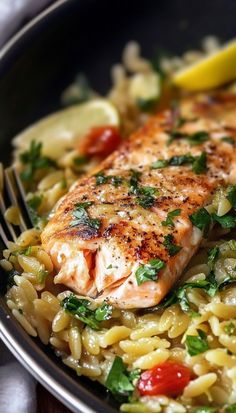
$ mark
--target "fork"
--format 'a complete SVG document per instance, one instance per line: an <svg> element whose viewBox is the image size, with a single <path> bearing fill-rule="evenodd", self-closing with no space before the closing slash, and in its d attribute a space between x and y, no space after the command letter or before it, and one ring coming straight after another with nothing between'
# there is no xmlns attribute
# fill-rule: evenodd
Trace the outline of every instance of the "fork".
<svg viewBox="0 0 236 413"><path fill-rule="evenodd" d="M4 245L8 248L8 242L11 241L15 242L20 234L27 229L32 228L33 224L31 218L27 205L25 191L21 182L20 177L15 167L13 166L4 169L3 164L0 163L0 237ZM11 206L15 206L18 208L20 216L20 225L14 225L7 221L5 217L6 210Z"/></svg>

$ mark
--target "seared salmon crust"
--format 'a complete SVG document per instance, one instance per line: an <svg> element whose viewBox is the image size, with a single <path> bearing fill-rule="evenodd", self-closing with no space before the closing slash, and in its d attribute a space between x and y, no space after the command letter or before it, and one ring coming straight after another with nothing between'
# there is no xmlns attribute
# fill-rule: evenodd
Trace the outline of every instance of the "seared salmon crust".
<svg viewBox="0 0 236 413"><path fill-rule="evenodd" d="M55 267L55 282L64 284L77 293L95 298L100 301L106 300L119 308L141 308L156 305L166 294L179 277L189 261L198 248L203 236L202 231L192 225L190 215L209 203L217 187L236 182L236 152L233 145L236 140L236 95L219 93L210 96L202 95L187 98L180 103L177 108L164 111L150 118L145 126L135 133L101 164L94 174L78 180L68 193L60 202L42 234L43 247L50 253ZM138 269L146 264L151 268L150 259L155 267L158 259L162 264L153 278L139 280L137 276Z"/></svg>

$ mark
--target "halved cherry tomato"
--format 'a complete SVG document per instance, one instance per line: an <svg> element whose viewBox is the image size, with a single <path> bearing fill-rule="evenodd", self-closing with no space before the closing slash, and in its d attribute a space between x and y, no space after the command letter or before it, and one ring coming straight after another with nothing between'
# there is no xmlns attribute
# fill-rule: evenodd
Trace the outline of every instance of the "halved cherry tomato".
<svg viewBox="0 0 236 413"><path fill-rule="evenodd" d="M81 144L80 149L80 153L81 153L89 157L93 156L106 157L116 149L121 142L122 139L116 127L108 126L104 126L100 127L93 127L85 137L83 142Z"/></svg>
<svg viewBox="0 0 236 413"><path fill-rule="evenodd" d="M153 368L142 373L138 383L138 390L141 395L164 395L173 397L181 394L186 386L189 382L191 373L189 369L185 366L179 363L173 362L165 362L158 365Z"/></svg>

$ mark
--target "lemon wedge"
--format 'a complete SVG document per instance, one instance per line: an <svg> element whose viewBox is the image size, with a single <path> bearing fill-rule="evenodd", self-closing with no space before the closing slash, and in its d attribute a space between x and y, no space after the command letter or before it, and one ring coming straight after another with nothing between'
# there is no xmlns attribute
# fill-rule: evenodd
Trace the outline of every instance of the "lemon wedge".
<svg viewBox="0 0 236 413"><path fill-rule="evenodd" d="M12 140L17 153L26 149L28 149L30 142L34 140L38 142L42 142L42 151L43 155L48 156L54 159L58 159L62 155L68 150L72 149L75 145L92 127L101 126L114 126L119 127L120 122L118 113L115 107L108 101L104 99L96 99L83 104L72 106L71 107L54 113L37 122L23 131Z"/></svg>
<svg viewBox="0 0 236 413"><path fill-rule="evenodd" d="M211 89L218 87L231 81L236 78L236 39L225 45L222 49L195 63L185 69L181 70L174 75L172 81L177 86L192 91Z"/></svg>

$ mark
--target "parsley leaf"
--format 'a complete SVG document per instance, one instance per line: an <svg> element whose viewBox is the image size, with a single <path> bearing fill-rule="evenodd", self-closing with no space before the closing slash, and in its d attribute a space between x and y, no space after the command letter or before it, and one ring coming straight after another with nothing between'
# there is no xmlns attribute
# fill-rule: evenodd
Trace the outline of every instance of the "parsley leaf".
<svg viewBox="0 0 236 413"><path fill-rule="evenodd" d="M173 220L173 218L180 215L181 213L181 209L175 209L175 210L168 212L167 217L165 221L162 221L162 225L164 226L168 226L173 227L175 226Z"/></svg>
<svg viewBox="0 0 236 413"><path fill-rule="evenodd" d="M198 354L200 354L208 350L209 349L209 345L207 340L207 336L205 332L202 330L198 329L197 332L198 332L198 336L188 335L186 336L186 340L185 342L188 353L190 356L194 356Z"/></svg>
<svg viewBox="0 0 236 413"><path fill-rule="evenodd" d="M204 232L204 234L205 236L208 231L211 223L211 216L205 208L200 208L198 211L190 215L189 217L193 225L195 226Z"/></svg>
<svg viewBox="0 0 236 413"><path fill-rule="evenodd" d="M36 170L41 169L46 169L51 167L55 167L56 165L55 161L48 157L44 156L41 154L42 148L42 144L41 142L37 142L33 140L30 145L29 149L26 151L20 154L20 159L21 163L25 166L23 170L20 175L21 179L26 182L29 181L33 180Z"/></svg>
<svg viewBox="0 0 236 413"><path fill-rule="evenodd" d="M236 403L233 404L225 406L225 412L228 413L236 413Z"/></svg>
<svg viewBox="0 0 236 413"><path fill-rule="evenodd" d="M75 165L78 169L79 168L88 162L88 158L85 156L79 156L73 159L74 167Z"/></svg>
<svg viewBox="0 0 236 413"><path fill-rule="evenodd" d="M189 164L193 163L195 158L190 154L188 152L188 154L176 156L173 156L169 161L169 165L173 166L177 166Z"/></svg>
<svg viewBox="0 0 236 413"><path fill-rule="evenodd" d="M158 160L152 163L151 168L152 169L159 169L167 167L169 163L168 160L161 159L159 160Z"/></svg>
<svg viewBox="0 0 236 413"><path fill-rule="evenodd" d="M221 141L231 144L233 146L235 146L236 142L234 138L230 136L225 136L221 138Z"/></svg>
<svg viewBox="0 0 236 413"><path fill-rule="evenodd" d="M198 145L208 140L209 138L209 134L205 131L198 131L193 134L188 136L187 139L190 144L190 145L195 146L193 145Z"/></svg>
<svg viewBox="0 0 236 413"><path fill-rule="evenodd" d="M213 220L220 224L222 228L228 229L235 228L236 226L236 221L235 217L229 214L222 216L221 217L214 213L212 215Z"/></svg>
<svg viewBox="0 0 236 413"><path fill-rule="evenodd" d="M105 176L102 172L100 172L95 175L96 179L96 185L101 185L107 183L109 178L107 177L109 176Z"/></svg>
<svg viewBox="0 0 236 413"><path fill-rule="evenodd" d="M192 169L196 174L200 174L206 172L207 168L207 156L206 152L202 152L201 155L197 156L194 161L192 165Z"/></svg>
<svg viewBox="0 0 236 413"><path fill-rule="evenodd" d="M234 334L236 331L236 326L232 321L230 322L229 323L225 325L224 330L226 334L230 336Z"/></svg>
<svg viewBox="0 0 236 413"><path fill-rule="evenodd" d="M208 251L208 259L207 263L211 269L213 268L214 264L217 259L219 255L220 250L218 246L216 246L212 248Z"/></svg>
<svg viewBox="0 0 236 413"><path fill-rule="evenodd" d="M101 321L107 320L111 318L112 314L113 307L105 303L103 304L95 310L90 309L91 304L90 300L77 298L74 294L71 294L67 297L61 301L61 307L67 312L87 325L91 328L95 330L99 330Z"/></svg>
<svg viewBox="0 0 236 413"><path fill-rule="evenodd" d="M156 281L158 278L158 274L161 269L165 267L165 263L162 260L158 259L150 259L149 263L141 265L136 271L135 274L138 286L148 281Z"/></svg>
<svg viewBox="0 0 236 413"><path fill-rule="evenodd" d="M156 188L146 186L148 187L140 187L139 190L140 195L139 195L137 199L137 203L141 206L146 209L151 207L153 206L155 202L155 199L154 194L155 196L158 192Z"/></svg>
<svg viewBox="0 0 236 413"><path fill-rule="evenodd" d="M164 235L164 240L163 244L167 249L170 256L173 256L177 254L182 248L183 247L175 244L174 243L174 239L173 235L169 234L165 236Z"/></svg>
<svg viewBox="0 0 236 413"><path fill-rule="evenodd" d="M231 204L234 209L236 209L236 185L231 185L230 187L229 185L228 191L227 198Z"/></svg>
<svg viewBox="0 0 236 413"><path fill-rule="evenodd" d="M215 295L218 290L218 286L213 273L209 273L211 274L204 280L197 280L193 282L187 282L180 286L175 290L169 293L164 299L161 304L158 305L157 308L166 308L175 303L179 303L181 309L185 312L191 312L191 307L188 298L187 293L189 288L193 289L194 288L202 289L211 297Z"/></svg>
<svg viewBox="0 0 236 413"><path fill-rule="evenodd" d="M105 385L114 395L119 396L127 397L130 396L134 389L134 386L131 381L129 375L121 358L122 357L116 356L114 360L106 380Z"/></svg>
<svg viewBox="0 0 236 413"><path fill-rule="evenodd" d="M129 181L130 191L128 191L132 194L136 194L135 195L139 194L139 183L141 175L142 175L141 172L135 170L131 170L131 177Z"/></svg>
<svg viewBox="0 0 236 413"><path fill-rule="evenodd" d="M79 225L83 225L87 226L96 230L100 230L99 229L101 225L101 221L98 219L94 219L90 218L87 212L87 208L93 204L92 202L82 202L84 203L79 203L75 205L75 209L73 212L73 216L75 219L71 222L70 226L73 227Z"/></svg>
<svg viewBox="0 0 236 413"><path fill-rule="evenodd" d="M40 196L36 195L34 196L28 200L27 201L27 205L29 213L33 226L37 228L38 225L41 219L41 218L38 213L38 210L42 202L43 198L43 196Z"/></svg>
<svg viewBox="0 0 236 413"><path fill-rule="evenodd" d="M97 321L102 321L110 319L112 315L113 309L112 305L111 305L104 303L101 306L96 309L95 313L95 317Z"/></svg>

